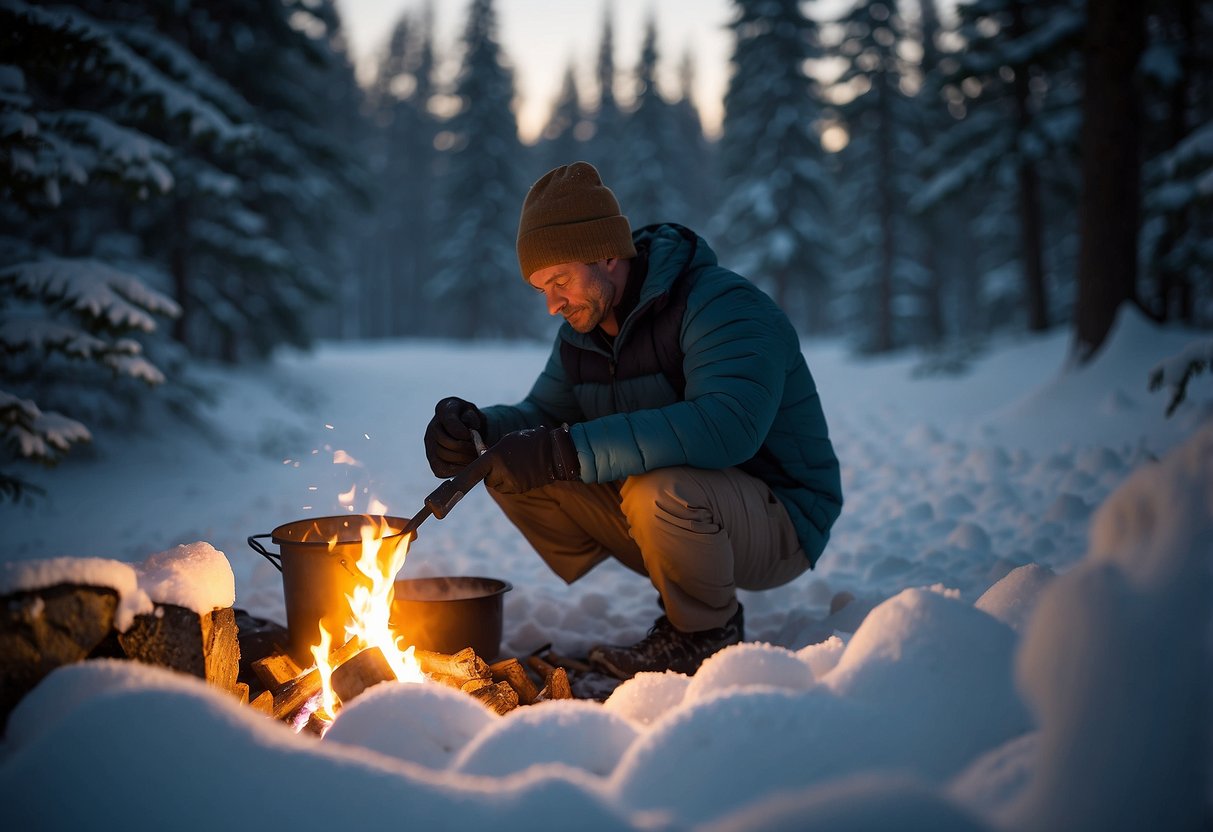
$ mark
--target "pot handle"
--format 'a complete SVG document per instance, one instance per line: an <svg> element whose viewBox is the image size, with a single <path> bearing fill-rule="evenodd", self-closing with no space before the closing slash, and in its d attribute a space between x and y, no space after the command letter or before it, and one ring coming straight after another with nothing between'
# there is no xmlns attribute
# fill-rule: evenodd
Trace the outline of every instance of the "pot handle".
<svg viewBox="0 0 1213 832"><path fill-rule="evenodd" d="M265 558L280 572L282 572L281 557L280 553L272 553L265 548L261 543L257 542L257 538L264 538L271 537L272 533L265 533L267 534L252 535L247 538L248 545Z"/></svg>

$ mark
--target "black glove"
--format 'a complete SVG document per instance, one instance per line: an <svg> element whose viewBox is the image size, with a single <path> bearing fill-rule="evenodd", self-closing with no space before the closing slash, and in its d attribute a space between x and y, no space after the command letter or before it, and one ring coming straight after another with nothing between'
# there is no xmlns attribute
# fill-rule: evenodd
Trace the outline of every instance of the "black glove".
<svg viewBox="0 0 1213 832"><path fill-rule="evenodd" d="M424 443L427 459L436 477L445 478L453 476L477 458L478 454L470 432L473 428L483 434L486 426L485 417L474 404L455 397L448 397L438 402L435 408L435 415L428 424L424 436Z"/></svg>
<svg viewBox="0 0 1213 832"><path fill-rule="evenodd" d="M523 493L558 480L576 480L580 478L580 468L575 447L567 428L549 429L541 427L521 430L507 434L486 452L482 460L489 468L485 481L487 486L503 494Z"/></svg>

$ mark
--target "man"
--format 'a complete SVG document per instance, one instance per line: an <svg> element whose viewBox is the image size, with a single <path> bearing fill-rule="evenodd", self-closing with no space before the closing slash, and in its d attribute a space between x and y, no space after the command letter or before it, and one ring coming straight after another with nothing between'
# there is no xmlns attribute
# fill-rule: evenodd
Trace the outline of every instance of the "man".
<svg viewBox="0 0 1213 832"><path fill-rule="evenodd" d="M780 309L749 281L717 265L716 256L702 239L679 225L653 225L632 232L614 196L589 163L579 162L552 170L531 187L522 209L516 248L523 277L545 299L549 313L565 317L546 367L522 403L482 408L456 397L440 400L425 435L427 457L436 476L449 478L477 458L472 428L491 446L482 461L491 495L551 568L568 583L579 578L610 555L651 580L664 610L645 639L631 646L595 646L588 657L597 668L623 679L642 671L694 672L711 653L744 639L743 612L736 589L762 590L785 584L810 568L821 554L842 504L839 468L814 384L792 326Z"/></svg>

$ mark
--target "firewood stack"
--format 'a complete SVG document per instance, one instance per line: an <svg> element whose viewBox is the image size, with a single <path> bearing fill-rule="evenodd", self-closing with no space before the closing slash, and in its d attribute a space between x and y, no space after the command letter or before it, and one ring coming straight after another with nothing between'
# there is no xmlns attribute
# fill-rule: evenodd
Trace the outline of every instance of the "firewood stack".
<svg viewBox="0 0 1213 832"><path fill-rule="evenodd" d="M531 705L549 700L574 698L566 669L536 656L527 657L525 664L517 658L508 658L490 665L468 647L452 655L416 649L414 655L430 681L463 691L501 716L522 705ZM250 664L263 689L251 698L249 705L277 719L297 725L310 712L308 706L321 694L322 682L318 668L301 668L286 653L277 651ZM330 653L333 689L342 703L348 703L375 684L396 679L395 675L378 647L363 648L358 639L352 639ZM321 734L323 727L313 715L303 727Z"/></svg>

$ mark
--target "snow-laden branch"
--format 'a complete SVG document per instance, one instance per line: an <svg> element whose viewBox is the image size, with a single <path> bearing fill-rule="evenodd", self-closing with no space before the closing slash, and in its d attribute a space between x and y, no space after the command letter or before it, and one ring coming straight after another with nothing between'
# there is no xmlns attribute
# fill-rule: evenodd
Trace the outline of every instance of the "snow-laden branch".
<svg viewBox="0 0 1213 832"><path fill-rule="evenodd" d="M49 259L17 264L0 270L0 286L11 286L19 296L63 305L96 323L115 329L151 332L157 329L153 314L178 317L181 308L170 298L148 287L135 277L97 260L87 259Z"/></svg>
<svg viewBox="0 0 1213 832"><path fill-rule="evenodd" d="M1156 391L1165 387L1170 391L1171 398L1166 411L1168 418L1185 399L1188 384L1193 377L1207 371L1213 364L1213 338L1190 343L1182 352L1159 363L1149 372L1149 390Z"/></svg>
<svg viewBox="0 0 1213 832"><path fill-rule="evenodd" d="M21 457L51 464L57 461L59 456L74 444L92 440L91 432L81 423L54 411L43 411L33 402L0 389L0 439Z"/></svg>
<svg viewBox="0 0 1213 832"><path fill-rule="evenodd" d="M37 32L78 48L92 60L93 71L114 73L123 78L133 98L145 97L163 110L168 118L184 120L192 137L212 135L224 142L245 141L253 136L251 126L236 124L211 104L192 91L167 76L121 41L104 25L78 10L64 7L45 8L32 6L18 0L4 0L0 5L0 23L16 31Z"/></svg>

